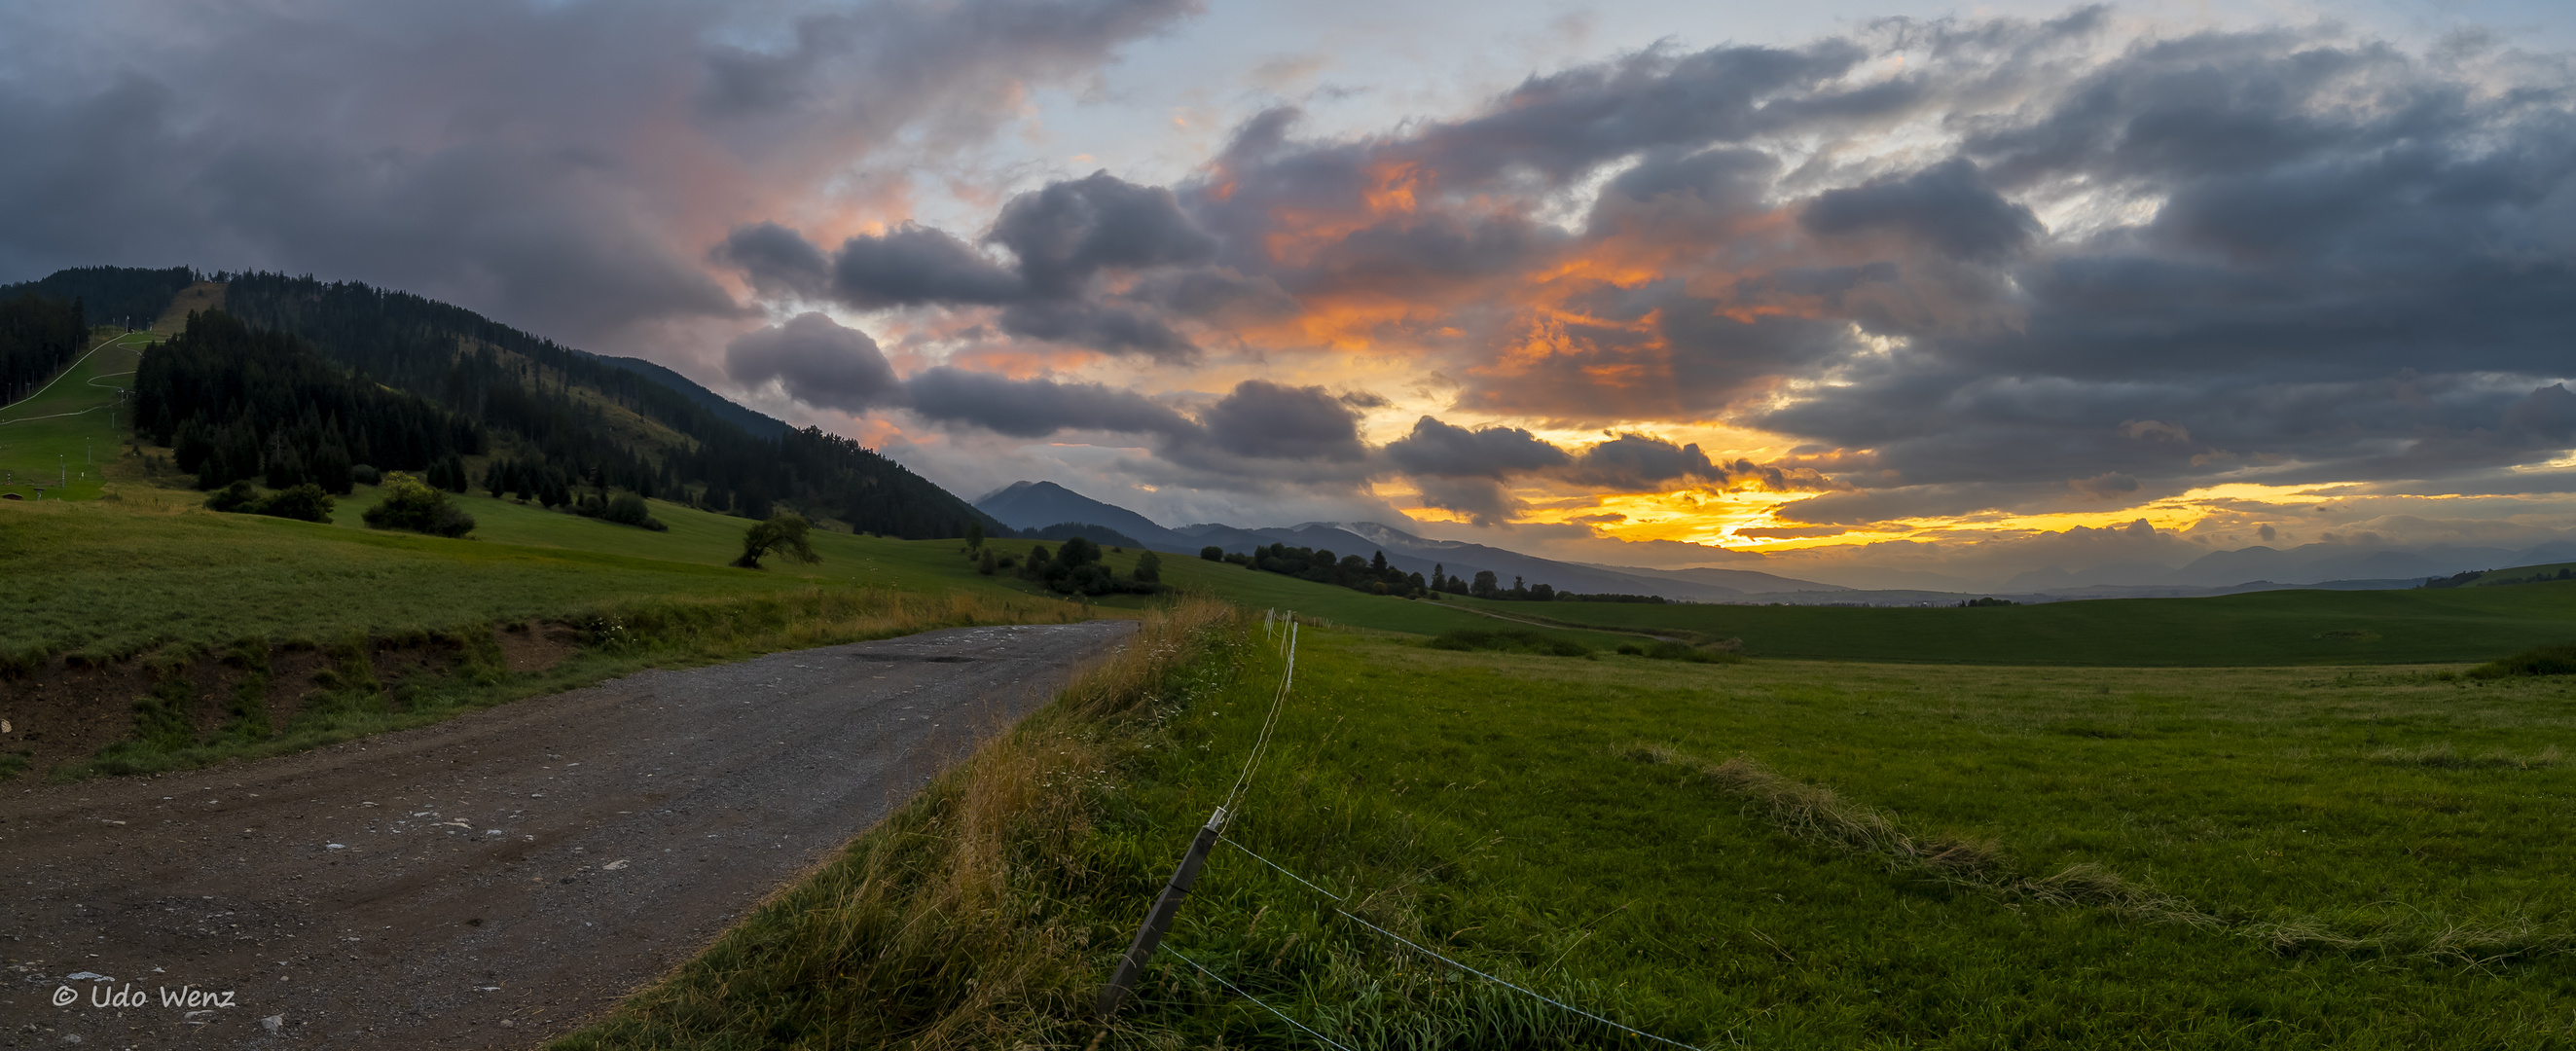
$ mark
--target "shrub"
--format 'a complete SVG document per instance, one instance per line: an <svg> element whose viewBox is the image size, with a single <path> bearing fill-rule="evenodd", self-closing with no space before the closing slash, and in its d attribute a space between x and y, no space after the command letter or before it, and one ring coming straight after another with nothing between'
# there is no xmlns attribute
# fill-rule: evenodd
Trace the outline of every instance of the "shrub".
<svg viewBox="0 0 2576 1051"><path fill-rule="evenodd" d="M394 472L384 477L382 484L386 491L383 501L366 511L362 517L369 528L406 530L444 537L461 537L476 528L473 517L450 502L447 494L404 472Z"/></svg>
<svg viewBox="0 0 2576 1051"><path fill-rule="evenodd" d="M1160 558L1156 552L1144 551L1139 556L1133 571L1133 578L1137 581L1145 583L1159 583Z"/></svg>
<svg viewBox="0 0 2576 1051"><path fill-rule="evenodd" d="M1225 553L1222 547L1215 545L1210 545L1202 548L1199 554L1202 559L1210 561L1225 561Z"/></svg>
<svg viewBox="0 0 2576 1051"><path fill-rule="evenodd" d="M2491 679L2512 676L2539 676L2576 674L2576 643L2537 647L2504 657L2470 670L2467 676L2480 679Z"/></svg>
<svg viewBox="0 0 2576 1051"><path fill-rule="evenodd" d="M755 569L761 568L759 559L773 553L794 561L811 564L822 560L811 548L809 539L810 523L792 512L781 512L749 528L744 537L742 554L731 564L737 567Z"/></svg>
<svg viewBox="0 0 2576 1051"><path fill-rule="evenodd" d="M239 480L215 492L204 501L204 506L214 511L230 513L247 513L260 502L257 492L248 480Z"/></svg>
<svg viewBox="0 0 2576 1051"><path fill-rule="evenodd" d="M256 509L256 513L278 517L314 522L328 523L336 504L335 499L319 484L308 482L279 491L270 496Z"/></svg>
<svg viewBox="0 0 2576 1051"><path fill-rule="evenodd" d="M381 484L383 475L378 469L370 465L360 464L352 467L350 473L352 481L357 484L376 485Z"/></svg>
<svg viewBox="0 0 2576 1051"><path fill-rule="evenodd" d="M655 532L667 531L668 526L650 514L648 506L640 495L632 493L620 493L608 501L600 516L604 521L642 528Z"/></svg>
<svg viewBox="0 0 2576 1051"><path fill-rule="evenodd" d="M246 480L238 480L209 496L203 505L218 512L256 514L315 522L328 522L337 502L322 486L309 482L294 485L264 497Z"/></svg>

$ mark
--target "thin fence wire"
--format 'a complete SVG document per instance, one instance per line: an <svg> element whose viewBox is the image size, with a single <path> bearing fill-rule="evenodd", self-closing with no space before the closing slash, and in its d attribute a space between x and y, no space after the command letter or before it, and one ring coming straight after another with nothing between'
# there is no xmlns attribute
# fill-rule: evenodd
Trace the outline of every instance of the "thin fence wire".
<svg viewBox="0 0 2576 1051"><path fill-rule="evenodd" d="M1628 1026L1487 973L1448 957L1385 929L1337 906L1333 911L1341 916L1427 956L1490 982L1503 986L1561 1009L1624 1032L1690 1051L1704 1051L1697 1047ZM1345 896L1334 894L1229 838L1218 838L1243 854L1338 903L1348 900Z"/></svg>
<svg viewBox="0 0 2576 1051"><path fill-rule="evenodd" d="M1175 949L1166 946L1164 951L1168 952L1232 991L1238 996L1248 1000L1293 1026L1338 1051L1352 1051L1348 1047L1299 1022L1292 1017L1236 986L1212 970L1192 960Z"/></svg>
<svg viewBox="0 0 2576 1051"><path fill-rule="evenodd" d="M1271 740L1292 685L1295 669L1297 627L1292 618L1288 626L1286 647L1287 657L1282 680L1274 696L1274 702L1265 719L1236 782L1226 796L1222 808L1229 818L1234 814L1237 800L1250 784Z"/></svg>
<svg viewBox="0 0 2576 1051"><path fill-rule="evenodd" d="M1219 841L1336 903L1335 913L1378 934L1467 973L1616 1030L1689 1051L1699 1051L1703 1049L1628 1026L1464 964L1385 929L1339 907L1348 898L1325 889L1221 833ZM1271 708L1222 809L1232 821L1236 801L1249 786L1266 751L1291 688L1294 674L1297 625L1293 612L1285 618L1282 646L1288 662ZM1236 993L1327 1044L1344 1051L1348 1049L1254 997L1198 963L1171 949L1172 954Z"/></svg>

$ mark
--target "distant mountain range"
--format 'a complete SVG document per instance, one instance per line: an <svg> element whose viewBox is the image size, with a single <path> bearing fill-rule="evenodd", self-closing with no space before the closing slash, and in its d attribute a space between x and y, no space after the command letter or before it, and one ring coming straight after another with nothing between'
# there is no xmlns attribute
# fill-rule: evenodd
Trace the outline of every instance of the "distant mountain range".
<svg viewBox="0 0 2576 1051"><path fill-rule="evenodd" d="M2075 573L2056 566L2019 574L1998 590L1979 590L1963 579L1927 573L1910 574L1927 586L1919 589L1862 589L1747 570L1704 568L1674 570L1564 562L1479 544L1428 539L1375 522L1310 522L1291 527L1253 528L1208 523L1169 528L1127 509L1082 495L1051 482L1020 481L974 501L975 508L1016 530L1043 530L1052 538L1075 535L1184 554L1212 545L1235 554L1277 542L1353 555L1383 552L1391 565L1428 576L1436 567L1456 577L1492 570L1505 585L1516 577L1569 592L1643 594L1695 602L1884 605L1944 605L1984 594L2032 603L2104 598L2196 597L2293 588L2364 590L2406 588L2466 570L2576 561L2576 541L2554 541L2525 549L2458 547L2355 549L2348 545L2312 544L2284 550L2260 547L2212 553L2178 568L2149 563L2110 564Z"/></svg>
<svg viewBox="0 0 2576 1051"><path fill-rule="evenodd" d="M1075 523L1101 526L1105 534L1087 534L1093 540L1133 542L1156 550L1189 554L1211 545L1234 554L1275 543L1364 556L1383 551L1392 566L1430 576L1435 570L1470 579L1479 571L1492 571L1506 587L1515 578L1569 592L1656 595L1689 601L1735 602L1773 593L1841 591L1833 586L1754 572L1716 569L1671 571L1586 565L1552 560L1480 544L1427 539L1375 522L1336 523L1312 522L1284 528L1245 528L1220 524L1197 524L1168 529L1135 512L1081 495L1051 482L1020 481L975 501L975 507L1006 525L1025 531Z"/></svg>

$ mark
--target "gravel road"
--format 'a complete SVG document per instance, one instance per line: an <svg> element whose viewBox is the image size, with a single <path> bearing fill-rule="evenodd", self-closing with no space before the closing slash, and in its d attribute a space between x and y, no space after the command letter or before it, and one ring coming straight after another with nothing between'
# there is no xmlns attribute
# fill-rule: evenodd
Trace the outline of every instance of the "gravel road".
<svg viewBox="0 0 2576 1051"><path fill-rule="evenodd" d="M1051 697L1080 663L1120 644L1133 625L1107 620L1074 625L970 628L775 655L719 667L645 674L301 755L174 775L0 790L0 1047L526 1047L571 1028L688 957L748 909L871 824L975 744Z"/></svg>

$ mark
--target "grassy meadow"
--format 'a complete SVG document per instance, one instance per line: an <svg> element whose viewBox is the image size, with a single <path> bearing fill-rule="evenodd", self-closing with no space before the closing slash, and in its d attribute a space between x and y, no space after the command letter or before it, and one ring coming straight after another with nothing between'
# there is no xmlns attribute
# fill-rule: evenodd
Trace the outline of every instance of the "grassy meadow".
<svg viewBox="0 0 2576 1051"><path fill-rule="evenodd" d="M2361 1048L2564 1045L2576 1037L2575 811L2576 683L2539 677L2477 684L2444 667L2075 670L1771 660L1728 665L1448 652L1378 634L1304 630L1294 691L1227 835L1345 900L1340 903L1220 844L1107 1047L1322 1046L1191 966L1190 962L1353 1049L1651 1045L1428 961L1337 911L1611 1019L1699 1047ZM1263 725L1282 665L1255 617L1203 630L1195 654L1137 674L1122 706L1066 700L996 745L664 982L558 1048L1083 1045L1090 999L1196 826L1224 799Z"/></svg>
<svg viewBox="0 0 2576 1051"><path fill-rule="evenodd" d="M1883 608L1450 600L1465 608L1565 625L1706 639L1740 638L1748 655L1801 659L2126 667L2218 667L2483 661L2506 652L2576 639L2576 580L2497 587L2371 591L2284 590L2195 599L2111 599L1981 608Z"/></svg>

